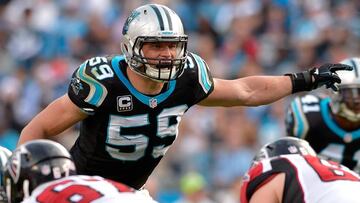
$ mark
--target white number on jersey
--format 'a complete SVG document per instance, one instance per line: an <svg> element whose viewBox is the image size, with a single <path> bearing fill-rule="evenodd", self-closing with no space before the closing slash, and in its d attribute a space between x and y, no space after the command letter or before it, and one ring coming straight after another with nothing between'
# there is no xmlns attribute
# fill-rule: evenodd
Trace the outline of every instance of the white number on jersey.
<svg viewBox="0 0 360 203"><path fill-rule="evenodd" d="M114 73L109 65L105 64L98 66L101 63L107 63L107 59L104 57L95 57L90 59L89 60L89 64L92 68L91 69L91 73L99 80L115 76L114 75Z"/></svg>
<svg viewBox="0 0 360 203"><path fill-rule="evenodd" d="M145 155L146 148L149 147L148 142L148 137L140 132L135 135L126 135L122 133L122 128L143 126L150 125L147 113L142 115L131 116L123 117L124 116L111 115L109 120L107 136L106 141L107 146L106 147L107 152L115 159L126 161L135 161L141 158ZM158 115L157 120L157 132L156 136L160 138L164 138L170 136L177 136L178 132L178 126L182 116L185 112L188 107L186 105L182 105L176 107L165 109ZM153 146L152 153L153 158L157 158L164 155L170 146L159 145L161 146ZM133 146L135 149L131 152L120 152L116 146ZM169 125L169 118L176 116L177 123L173 125Z"/></svg>

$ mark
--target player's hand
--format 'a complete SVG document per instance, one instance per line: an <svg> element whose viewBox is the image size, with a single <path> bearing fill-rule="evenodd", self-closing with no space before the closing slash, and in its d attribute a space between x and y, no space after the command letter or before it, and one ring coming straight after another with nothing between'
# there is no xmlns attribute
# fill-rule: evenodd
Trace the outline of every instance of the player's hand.
<svg viewBox="0 0 360 203"><path fill-rule="evenodd" d="M334 84L337 83L341 83L341 80L337 74L336 71L346 70L349 71L353 70L353 67L348 65L342 64L324 64L317 68L316 67L309 70L309 73L312 77L312 81L311 90L320 87L324 85L328 88L332 88L334 91L338 91L338 87Z"/></svg>
<svg viewBox="0 0 360 203"><path fill-rule="evenodd" d="M309 91L320 87L324 85L328 88L332 88L334 91L338 91L338 87L334 84L341 83L341 80L335 71L342 71L344 70L349 71L353 70L353 67L348 65L342 64L331 64L327 63L329 64L324 64L319 67L315 67L306 71L299 73L284 74L291 77L292 83L292 93L303 91Z"/></svg>

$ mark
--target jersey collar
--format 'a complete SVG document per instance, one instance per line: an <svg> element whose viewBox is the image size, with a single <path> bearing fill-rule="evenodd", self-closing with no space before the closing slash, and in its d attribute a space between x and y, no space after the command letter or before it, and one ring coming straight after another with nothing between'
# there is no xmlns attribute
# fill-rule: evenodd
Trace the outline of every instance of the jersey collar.
<svg viewBox="0 0 360 203"><path fill-rule="evenodd" d="M136 90L124 74L120 69L119 65L121 60L125 60L125 58L122 54L121 56L115 56L112 60L112 66L116 74L119 79L135 97L144 104L152 108L154 108L165 100L171 95L175 88L176 84L176 80L173 80L169 82L169 86L167 90L166 91L155 96L148 96Z"/></svg>

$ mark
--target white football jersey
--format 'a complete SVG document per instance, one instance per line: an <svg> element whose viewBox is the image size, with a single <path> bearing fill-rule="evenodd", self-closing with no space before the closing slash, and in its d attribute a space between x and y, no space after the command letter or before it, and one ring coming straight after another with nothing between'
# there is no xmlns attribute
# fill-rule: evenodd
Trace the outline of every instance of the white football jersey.
<svg viewBox="0 0 360 203"><path fill-rule="evenodd" d="M117 202L126 203L157 203L147 193L133 189L133 188L117 182L97 176L75 175L46 183L39 186L32 192L31 196L23 201L23 203L73 203L77 202L86 203L113 203Z"/></svg>
<svg viewBox="0 0 360 203"><path fill-rule="evenodd" d="M249 201L251 197L261 185L265 183L275 175L281 173L285 173L285 184L283 194L283 202L296 203L360 203L360 179L359 175L344 166L334 162L324 160L314 156L303 156L296 154L291 155L284 155L278 158L268 159L262 161L251 168L244 177L244 182L241 189L241 202L245 203Z"/></svg>

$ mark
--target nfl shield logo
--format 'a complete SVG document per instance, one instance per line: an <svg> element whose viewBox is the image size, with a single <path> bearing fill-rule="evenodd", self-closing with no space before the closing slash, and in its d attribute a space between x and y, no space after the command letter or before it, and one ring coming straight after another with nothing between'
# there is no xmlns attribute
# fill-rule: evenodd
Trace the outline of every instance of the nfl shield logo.
<svg viewBox="0 0 360 203"><path fill-rule="evenodd" d="M152 97L149 101L149 105L152 109L153 108L157 107L157 99L153 98Z"/></svg>

